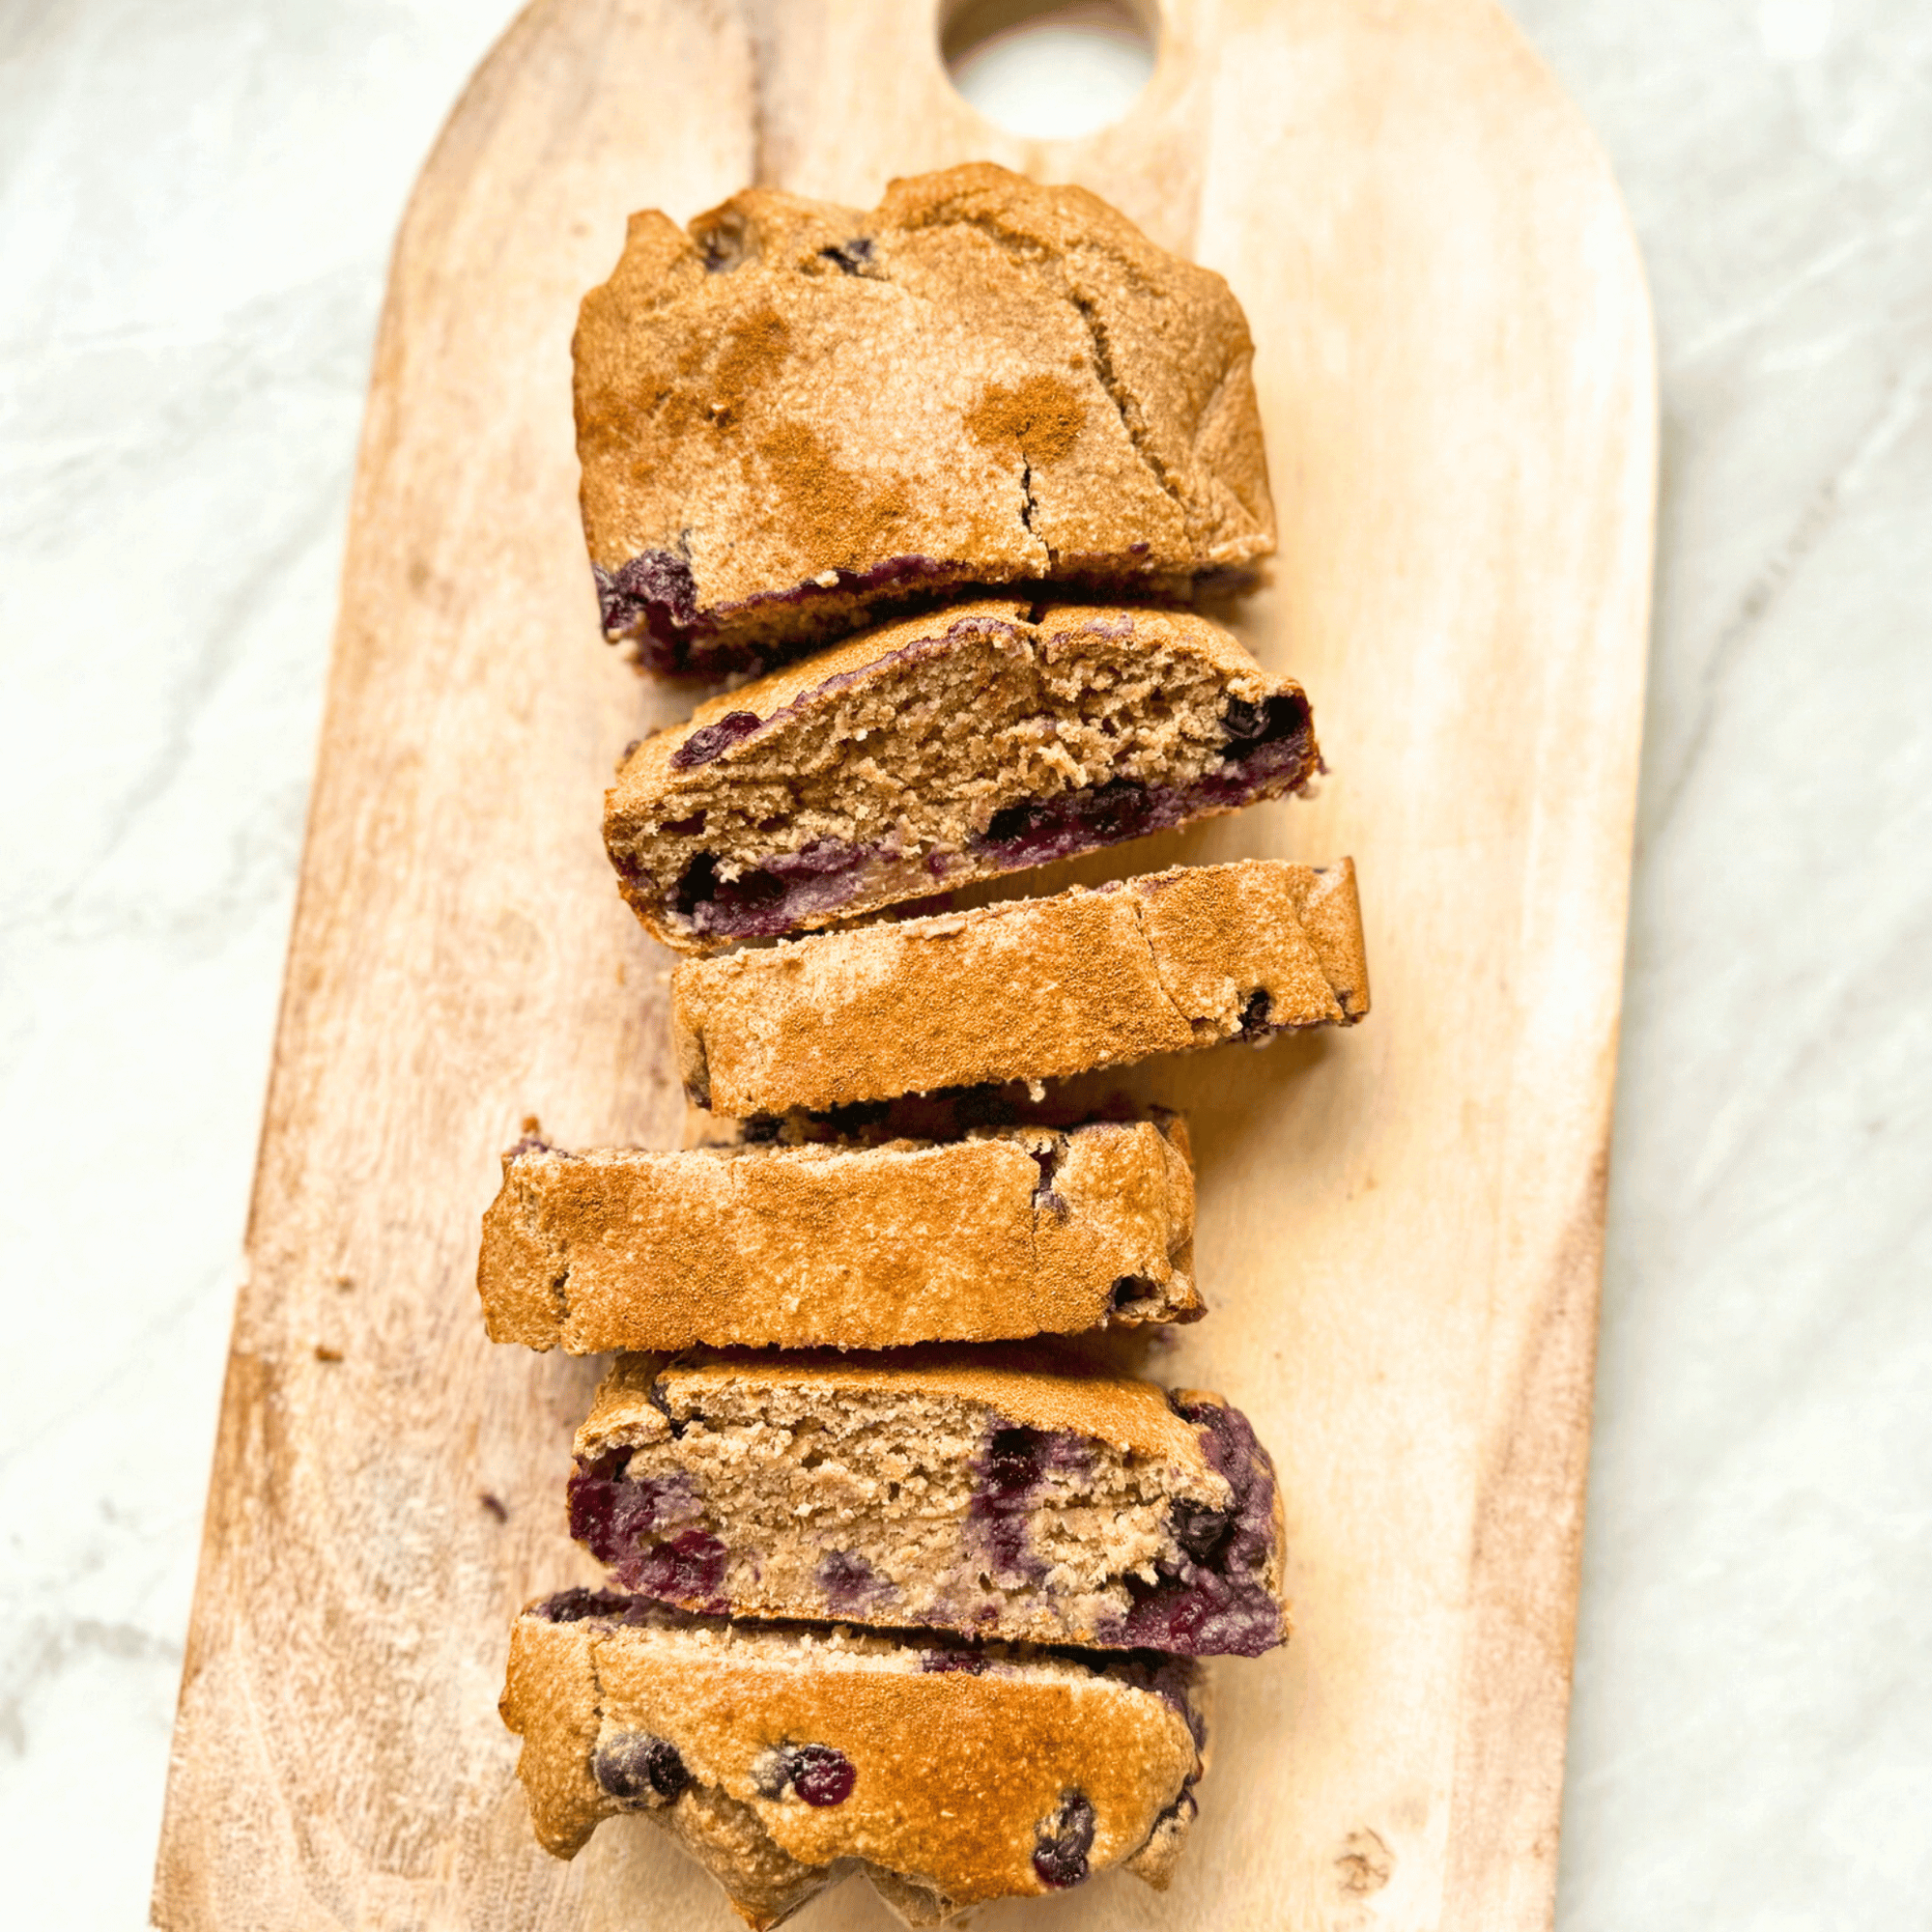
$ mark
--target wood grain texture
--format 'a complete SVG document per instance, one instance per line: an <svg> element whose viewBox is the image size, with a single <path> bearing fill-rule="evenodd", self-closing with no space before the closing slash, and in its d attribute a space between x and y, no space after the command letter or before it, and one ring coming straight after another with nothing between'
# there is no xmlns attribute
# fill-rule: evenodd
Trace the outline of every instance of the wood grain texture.
<svg viewBox="0 0 1932 1932"><path fill-rule="evenodd" d="M1121 1082L1189 1111L1200 1168L1199 1276L1213 1312L1159 1366L1170 1379L1226 1390L1275 1450L1287 1501L1297 1638L1267 1661L1221 1666L1216 1754L1194 1844L1165 1898L1116 1876L1051 1904L991 1907L977 1925L1082 1927L1535 1928L1550 1917L1644 649L1655 443L1655 372L1641 270L1605 161L1550 81L1486 0L1167 0L1155 79L1124 123L1077 144L1018 142L982 124L945 82L927 8L898 0L543 0L516 25L467 92L425 173L399 242L365 430L329 696L219 1438L155 1899L163 1927L665 1928L730 1922L710 1885L642 1820L616 1821L569 1867L536 1851L495 1710L511 1614L526 1597L586 1576L562 1528L561 1483L595 1365L487 1346L470 1286L480 1212L526 1113L568 1145L678 1141L659 954L621 907L599 843L599 794L625 741L687 705L635 681L602 645L574 511L567 344L577 298L612 264L632 207L692 215L753 178L869 206L889 177L981 155L1107 194L1162 241L1226 272L1250 314L1283 542L1271 583L1237 625L1263 663L1306 682L1333 771L1315 802L1270 806L1035 881L1245 855L1359 862L1377 1009L1352 1035L1156 1062ZM884 1927L884 1909L847 1886L800 1923Z"/></svg>

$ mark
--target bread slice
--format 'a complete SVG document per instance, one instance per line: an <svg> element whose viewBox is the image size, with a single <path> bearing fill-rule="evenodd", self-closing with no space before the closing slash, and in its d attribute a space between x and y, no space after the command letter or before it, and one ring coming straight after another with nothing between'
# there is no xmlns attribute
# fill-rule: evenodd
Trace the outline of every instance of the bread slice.
<svg viewBox="0 0 1932 1932"><path fill-rule="evenodd" d="M1369 1009L1368 980L1352 861L1319 868L1265 860L1173 869L1100 888L782 942L776 947L679 964L673 980L673 1029L682 1075L692 1096L718 1113L743 1117L829 1108L956 1086L1055 1077L1238 1037L1257 1041L1284 1030L1356 1023Z"/></svg>
<svg viewBox="0 0 1932 1932"><path fill-rule="evenodd" d="M680 1358L619 1357L578 1435L569 1496L572 1531L627 1589L703 1612L945 1629L1014 1641L1254 1656L1286 1640L1287 1620L1280 1593L1282 1518L1271 1465L1245 1419L1213 1394L1180 1392L1035 1352L946 1350L872 1358L757 1353Z"/></svg>
<svg viewBox="0 0 1932 1932"><path fill-rule="evenodd" d="M986 601L870 630L842 645L700 705L688 724L641 742L606 796L605 838L627 902L656 937L684 952L709 952L741 940L803 930L1297 791L1321 767L1306 697L1293 679L1270 678L1225 630L1194 614L1117 607L1043 607Z"/></svg>
<svg viewBox="0 0 1932 1932"><path fill-rule="evenodd" d="M892 183L879 209L863 212L763 188L747 189L681 230L663 213L635 214L613 276L584 299L574 345L582 516L606 630L654 669L709 676L777 661L855 628L881 606L970 585L1039 580L1101 590L1185 595L1202 582L1239 583L1275 545L1247 327L1222 277L1158 250L1121 213L1082 188L1041 186L993 164L978 163Z"/></svg>
<svg viewBox="0 0 1932 1932"><path fill-rule="evenodd" d="M1165 1112L1137 1121L989 1129L949 1142L893 1141L880 1146L752 1144L674 1152L617 1148L574 1153L527 1140L504 1155L502 1188L485 1216L477 1280L490 1339L577 1353L717 1346L878 1349L927 1341L983 1341L1198 1318L1203 1309L1192 1277L1193 1184L1184 1125Z"/></svg>
<svg viewBox="0 0 1932 1932"><path fill-rule="evenodd" d="M1192 1788L1205 1767L1206 1719L1199 1676L1185 1662L1094 1659L947 1641L900 1642L841 1629L733 1625L606 1592L573 1590L531 1604L514 1625L501 1714L523 1742L519 1769L538 1838L554 1856L573 1858L605 1817L640 1811L677 1837L718 1880L748 1925L767 1928L852 1871L864 1872L907 1924L930 1925L978 1901L1064 1890L1117 1865L1164 1889L1197 1808Z"/></svg>

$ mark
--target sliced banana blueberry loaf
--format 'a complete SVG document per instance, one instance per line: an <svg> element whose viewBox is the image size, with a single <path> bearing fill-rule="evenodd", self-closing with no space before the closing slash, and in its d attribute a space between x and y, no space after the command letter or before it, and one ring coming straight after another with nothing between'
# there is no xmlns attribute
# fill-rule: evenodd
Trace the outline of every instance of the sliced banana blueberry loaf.
<svg viewBox="0 0 1932 1932"><path fill-rule="evenodd" d="M806 929L1298 791L1321 767L1307 699L1293 680L1268 677L1227 631L1195 614L1117 607L1045 607L982 602L872 629L836 648L700 705L688 724L641 742L607 796L605 838L627 902L655 936L687 952Z"/></svg>
<svg viewBox="0 0 1932 1932"><path fill-rule="evenodd" d="M574 346L582 509L606 631L657 669L708 676L779 661L853 629L880 605L976 585L1036 580L1112 593L1189 594L1201 582L1239 583L1275 543L1246 322L1222 277L1155 248L1125 217L1085 189L1042 186L989 163L893 182L877 210L862 212L756 187L681 228L660 212L635 214L616 271L583 301Z"/></svg>
<svg viewBox="0 0 1932 1932"><path fill-rule="evenodd" d="M943 1636L905 1642L839 1628L732 1624L610 1592L571 1590L528 1605L513 1629L501 1714L523 1742L519 1770L539 1841L555 1856L573 1858L606 1816L640 1811L673 1834L716 1878L749 1926L765 1929L856 1869L908 1925L931 1925L980 1900L1064 1891L1116 1865L1164 1889L1196 1812L1193 1786L1205 1767L1206 1724L1200 1680L1187 1662L966 1645Z"/></svg>
<svg viewBox="0 0 1932 1932"><path fill-rule="evenodd" d="M678 966L673 980L673 1031L687 1091L702 1104L737 1118L831 1108L952 1087L1062 1076L1169 1052L1316 1026L1355 1024L1369 1009L1369 988L1352 863L1346 859L1322 868L1262 860L1173 869L1108 886L800 939Z"/></svg>
<svg viewBox="0 0 1932 1932"><path fill-rule="evenodd" d="M679 1151L610 1149L574 1153L527 1140L504 1155L502 1189L485 1216L477 1284L491 1339L580 1353L717 1346L878 1349L927 1341L985 1341L1199 1317L1202 1305L1192 1284L1193 1185L1184 1127L1175 1115L1141 1120L990 1129L947 1142L752 1144Z"/></svg>
<svg viewBox="0 0 1932 1932"><path fill-rule="evenodd" d="M618 1359L578 1436L569 1497L572 1531L628 1590L708 1613L936 1628L1009 1640L1253 1657L1284 1641L1289 1628L1281 1596L1281 1513L1271 1465L1244 1417L1216 1397L1009 1351L953 1350L867 1358L772 1353Z"/></svg>

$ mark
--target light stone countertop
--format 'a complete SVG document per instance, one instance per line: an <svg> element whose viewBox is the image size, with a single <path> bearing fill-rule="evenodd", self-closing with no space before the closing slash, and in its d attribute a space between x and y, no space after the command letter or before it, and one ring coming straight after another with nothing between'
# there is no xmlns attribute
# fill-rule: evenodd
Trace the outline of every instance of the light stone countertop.
<svg viewBox="0 0 1932 1932"><path fill-rule="evenodd" d="M1516 14L1593 121L1615 160L1650 265L1663 356L1662 517L1560 1904L1561 1932L1903 1932L1932 1919L1932 9L1912 0L1520 0ZM277 1000L368 356L394 225L436 127L510 10L498 0L16 0L0 11L0 1087L17 1140L0 1205L8 1316L0 1359L0 1859L10 1921L43 1932L143 1924L239 1251Z"/></svg>

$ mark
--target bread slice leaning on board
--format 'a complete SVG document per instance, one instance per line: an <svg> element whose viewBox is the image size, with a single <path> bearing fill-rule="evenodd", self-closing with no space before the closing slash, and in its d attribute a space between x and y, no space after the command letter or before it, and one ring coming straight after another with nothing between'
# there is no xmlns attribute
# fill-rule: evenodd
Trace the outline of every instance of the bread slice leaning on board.
<svg viewBox="0 0 1932 1932"><path fill-rule="evenodd" d="M869 630L840 646L702 704L685 724L645 739L628 757L606 800L605 839L627 901L652 934L681 952L711 952L739 941L797 932L1298 792L1321 767L1307 698L1293 679L1267 676L1229 633L1199 615L1144 609L980 602Z"/></svg>

